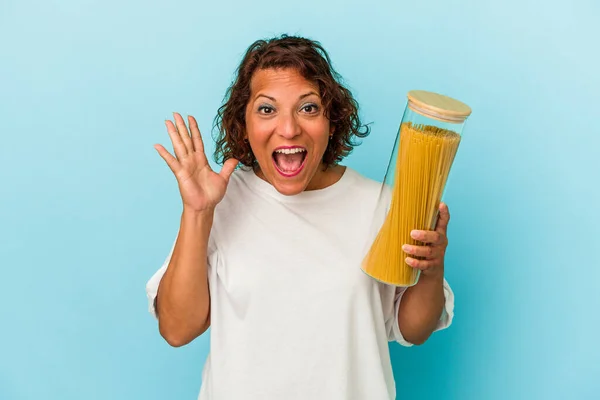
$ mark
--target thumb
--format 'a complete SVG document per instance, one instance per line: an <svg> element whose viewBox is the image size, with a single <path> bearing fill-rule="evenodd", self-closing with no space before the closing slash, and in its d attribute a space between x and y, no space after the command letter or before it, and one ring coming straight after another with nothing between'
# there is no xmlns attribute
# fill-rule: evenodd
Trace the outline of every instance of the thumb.
<svg viewBox="0 0 600 400"><path fill-rule="evenodd" d="M450 217L448 206L445 203L441 202L439 208L439 212L438 219L436 227L436 231L446 234L447 232L447 228Z"/></svg>
<svg viewBox="0 0 600 400"><path fill-rule="evenodd" d="M229 179L239 162L237 159L231 158L224 162L223 166L220 172L219 173L220 176L224 178L226 182L229 182Z"/></svg>

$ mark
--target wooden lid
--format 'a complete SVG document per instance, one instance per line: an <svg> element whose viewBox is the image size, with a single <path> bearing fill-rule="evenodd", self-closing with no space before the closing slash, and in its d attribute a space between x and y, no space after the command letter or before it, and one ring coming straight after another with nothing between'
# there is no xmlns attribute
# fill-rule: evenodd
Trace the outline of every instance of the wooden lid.
<svg viewBox="0 0 600 400"><path fill-rule="evenodd" d="M408 107L419 114L445 122L460 123L464 121L471 113L471 108L467 105L457 100L447 96L432 92L417 90L413 90L408 93Z"/></svg>

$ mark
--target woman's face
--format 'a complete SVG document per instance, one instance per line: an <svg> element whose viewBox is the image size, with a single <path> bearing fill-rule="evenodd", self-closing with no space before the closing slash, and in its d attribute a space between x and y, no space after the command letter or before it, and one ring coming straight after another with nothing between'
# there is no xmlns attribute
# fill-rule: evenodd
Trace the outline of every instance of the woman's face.
<svg viewBox="0 0 600 400"><path fill-rule="evenodd" d="M325 117L318 87L304 78L295 69L263 69L255 72L250 84L251 93L245 115L247 138L260 167L257 175L270 183L282 194L293 195L303 191L322 188L326 179L322 166L322 159L328 144L331 132L329 120Z"/></svg>

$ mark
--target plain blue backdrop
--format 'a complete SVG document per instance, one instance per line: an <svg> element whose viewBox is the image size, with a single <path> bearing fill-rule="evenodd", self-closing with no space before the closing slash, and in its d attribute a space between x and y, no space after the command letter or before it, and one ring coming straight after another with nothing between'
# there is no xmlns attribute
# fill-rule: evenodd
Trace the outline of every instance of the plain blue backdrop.
<svg viewBox="0 0 600 400"><path fill-rule="evenodd" d="M0 4L0 191L0 400L196 399L209 341L207 334L184 348L173 349L163 341L147 308L144 285L167 255L178 228L181 206L175 178L152 146L159 142L172 149L163 122L174 111L195 115L211 152L210 133L214 116L245 48L256 39L284 33L304 35L322 42L359 102L364 120L373 123L371 135L345 162L373 179L382 180L409 89L421 89L441 92L467 102L473 109L444 196L452 215L445 273L457 296L453 327L435 334L423 347L403 348L392 342L393 365L400 399L600 399L598 329L600 325L599 167L596 160L600 143L599 2L592 0L564 1L352 1L242 2L74 0L49 1L3 0Z"/></svg>

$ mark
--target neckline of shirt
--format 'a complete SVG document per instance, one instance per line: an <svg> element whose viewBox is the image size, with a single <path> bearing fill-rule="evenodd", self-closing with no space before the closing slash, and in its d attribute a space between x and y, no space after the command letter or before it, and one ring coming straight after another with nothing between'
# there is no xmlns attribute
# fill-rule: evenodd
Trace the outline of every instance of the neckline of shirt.
<svg viewBox="0 0 600 400"><path fill-rule="evenodd" d="M356 172L346 165L344 172L338 181L327 187L320 189L305 191L295 195L289 196L279 193L271 184L257 176L255 172L252 168L248 169L239 169L244 176L249 186L282 202L290 202L317 201L322 200L343 192L356 178Z"/></svg>

